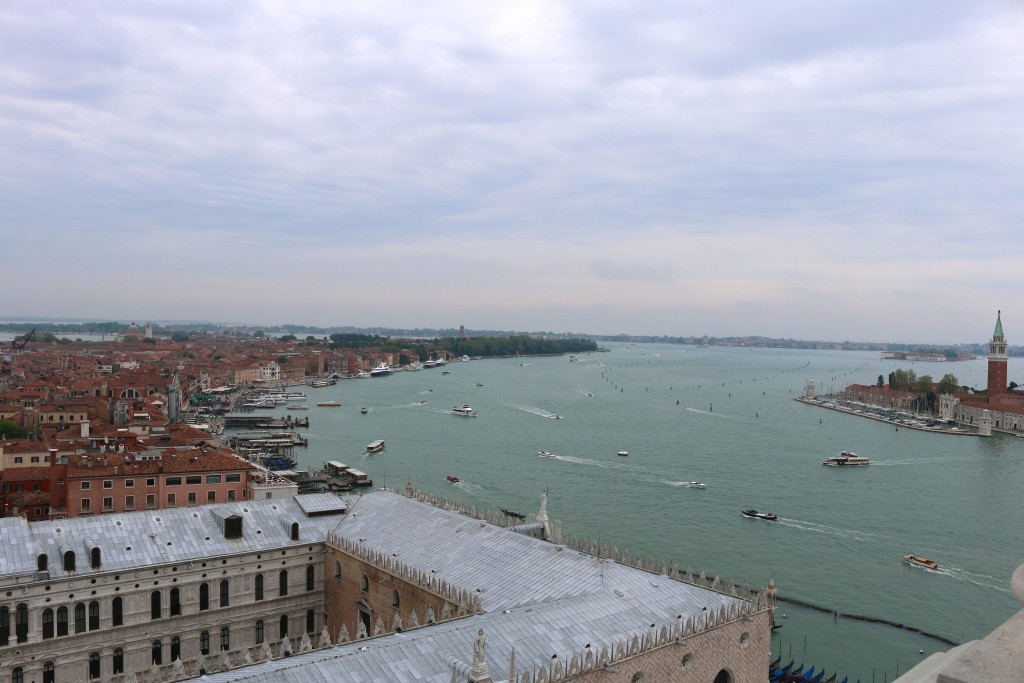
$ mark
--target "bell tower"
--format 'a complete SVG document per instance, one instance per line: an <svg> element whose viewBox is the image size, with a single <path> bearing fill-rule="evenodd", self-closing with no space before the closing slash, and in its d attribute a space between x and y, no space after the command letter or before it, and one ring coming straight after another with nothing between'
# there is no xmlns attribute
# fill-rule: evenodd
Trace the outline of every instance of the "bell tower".
<svg viewBox="0 0 1024 683"><path fill-rule="evenodd" d="M1004 336L1001 321L1001 312L999 310L993 336L989 343L987 392L989 397L1006 393L1008 368L1007 345Z"/></svg>

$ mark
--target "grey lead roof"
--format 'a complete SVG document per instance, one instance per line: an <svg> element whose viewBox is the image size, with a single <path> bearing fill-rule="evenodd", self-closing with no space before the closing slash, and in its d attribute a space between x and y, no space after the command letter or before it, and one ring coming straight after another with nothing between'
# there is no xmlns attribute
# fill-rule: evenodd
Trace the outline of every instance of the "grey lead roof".
<svg viewBox="0 0 1024 683"><path fill-rule="evenodd" d="M430 571L456 587L478 592L486 613L215 674L207 674L207 680L221 682L237 681L297 683L324 681L450 681L453 661L465 675L472 660L473 640L481 627L488 637L487 661L493 680L507 679L510 648L515 647L519 672L550 662L553 654L567 659L590 644L595 652L656 628L672 625L678 618L698 617L704 609L717 612L721 606L740 605L742 600L568 549L386 491L378 491L352 500L352 507L335 531L344 538L390 556L422 571Z"/></svg>
<svg viewBox="0 0 1024 683"><path fill-rule="evenodd" d="M20 576L35 573L39 553L47 554L50 579L65 577L61 558L67 549L76 553L76 575L132 569L209 557L225 556L271 548L292 546L290 526L281 523L282 518L300 522L299 543L322 542L342 518L341 514L324 514L328 511L342 512L345 501L332 494L313 494L300 497L109 514L52 521L28 522L19 517L0 518L0 535L10 540L9 549L0 555L0 585L11 585ZM224 538L223 520L234 515L242 517L242 537L237 540ZM93 545L101 549L101 569L93 570L90 565L89 551ZM320 516L307 516L306 508L317 512Z"/></svg>

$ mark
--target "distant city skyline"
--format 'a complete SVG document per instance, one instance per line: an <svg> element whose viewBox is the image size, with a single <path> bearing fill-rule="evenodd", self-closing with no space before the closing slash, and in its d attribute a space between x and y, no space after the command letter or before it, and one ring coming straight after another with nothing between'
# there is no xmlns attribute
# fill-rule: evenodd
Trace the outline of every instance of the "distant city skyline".
<svg viewBox="0 0 1024 683"><path fill-rule="evenodd" d="M597 335L748 336L834 341L953 344L987 340L1000 308L1010 344L1024 340L1024 296L1019 255L1024 253L1024 136L1024 6L1007 0L885 2L865 0L605 5L530 1L510 4L298 2L92 5L46 0L0 5L0 228L4 236L4 317L229 320L250 324L584 331Z"/></svg>

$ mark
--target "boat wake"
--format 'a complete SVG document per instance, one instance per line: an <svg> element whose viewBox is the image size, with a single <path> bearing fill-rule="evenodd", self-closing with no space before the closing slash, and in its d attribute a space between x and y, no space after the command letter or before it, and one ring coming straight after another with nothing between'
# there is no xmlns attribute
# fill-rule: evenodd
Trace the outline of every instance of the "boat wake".
<svg viewBox="0 0 1024 683"><path fill-rule="evenodd" d="M859 541L874 541L877 537L873 534L852 529L846 529L834 527L813 522L794 519L788 519L780 517L778 521L780 525L793 527L802 530L848 538Z"/></svg>
<svg viewBox="0 0 1024 683"><path fill-rule="evenodd" d="M679 481L659 480L658 483L666 484L673 487L690 488L702 489L706 487L703 483L691 481Z"/></svg>
<svg viewBox="0 0 1024 683"><path fill-rule="evenodd" d="M958 580L967 582L981 587L990 589L1005 593L1011 593L1011 590L1007 587L1005 578L1001 578L973 572L955 567L941 566L934 573L945 575Z"/></svg>
<svg viewBox="0 0 1024 683"><path fill-rule="evenodd" d="M881 461L873 460L871 466L897 466L918 465L946 463L961 461L965 461L967 458L957 458L951 457L949 458L913 458L909 459Z"/></svg>
<svg viewBox="0 0 1024 683"><path fill-rule="evenodd" d="M518 410L532 414L540 417L552 419L561 419L562 416L537 407L525 405L517 404L512 407Z"/></svg>

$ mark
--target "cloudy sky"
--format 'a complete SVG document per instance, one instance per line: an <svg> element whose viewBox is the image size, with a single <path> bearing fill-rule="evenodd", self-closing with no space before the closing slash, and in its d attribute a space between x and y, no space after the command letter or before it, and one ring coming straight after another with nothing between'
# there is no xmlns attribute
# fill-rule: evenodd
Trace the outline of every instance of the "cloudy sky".
<svg viewBox="0 0 1024 683"><path fill-rule="evenodd" d="M1000 308L1011 343L1024 340L1024 3L992 0L756 0L429 2L376 1L26 2L0 2L0 221L4 299L0 315L440 327L685 335L763 335L813 339L924 342L984 341Z"/></svg>

